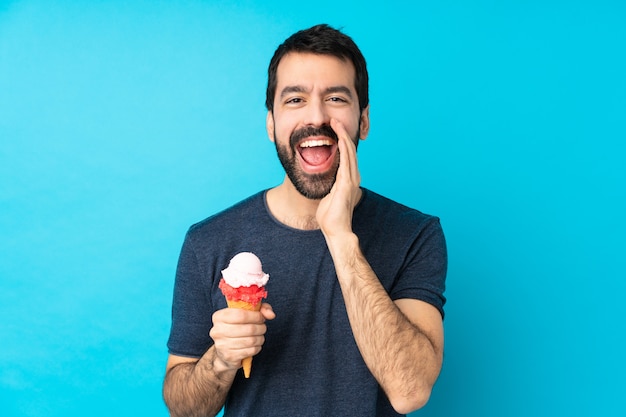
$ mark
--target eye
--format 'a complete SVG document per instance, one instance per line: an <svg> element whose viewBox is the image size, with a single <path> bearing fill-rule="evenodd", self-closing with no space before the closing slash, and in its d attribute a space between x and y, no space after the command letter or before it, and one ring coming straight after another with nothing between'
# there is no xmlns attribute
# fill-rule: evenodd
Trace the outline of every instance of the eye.
<svg viewBox="0 0 626 417"><path fill-rule="evenodd" d="M294 97L287 99L285 102L285 104L299 104L303 102L303 99L299 97Z"/></svg>
<svg viewBox="0 0 626 417"><path fill-rule="evenodd" d="M342 105L349 103L349 100L346 98L342 96L331 96L327 98L327 101L333 104Z"/></svg>

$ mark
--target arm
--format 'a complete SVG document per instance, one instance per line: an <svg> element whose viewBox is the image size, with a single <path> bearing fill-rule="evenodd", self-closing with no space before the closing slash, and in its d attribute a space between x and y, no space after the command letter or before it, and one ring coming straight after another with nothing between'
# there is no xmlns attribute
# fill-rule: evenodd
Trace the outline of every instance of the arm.
<svg viewBox="0 0 626 417"><path fill-rule="evenodd" d="M215 416L223 406L238 369L243 358L255 355L261 350L266 330L265 320L274 318L274 313L269 304L263 304L260 312L226 308L218 311L213 316L213 326L209 334L215 342L200 359L169 355L163 387L163 396L172 416L176 417Z"/></svg>
<svg viewBox="0 0 626 417"><path fill-rule="evenodd" d="M441 315L435 308L421 301L404 299L393 302L380 283L360 249L358 238L352 231L352 213L360 197L360 176L356 161L356 149L340 122L332 120L331 125L338 135L341 160L336 182L331 191L320 203L317 213L317 220L324 235L335 266L355 340L366 364L387 395L393 407L400 413L407 413L423 406L427 401L441 368L443 352L443 332Z"/></svg>
<svg viewBox="0 0 626 417"><path fill-rule="evenodd" d="M397 412L406 414L425 405L441 369L443 354L443 329L441 315L435 307L419 300L403 299L393 302L361 253L356 236L328 239L330 251L334 260L348 315L356 342L366 364L385 392Z"/></svg>
<svg viewBox="0 0 626 417"><path fill-rule="evenodd" d="M172 416L216 416L225 402L227 394L234 379L236 371L230 370L225 366L216 361L215 347L213 345L199 360L195 359L172 355L169 356L166 369L166 375L163 387L163 397Z"/></svg>

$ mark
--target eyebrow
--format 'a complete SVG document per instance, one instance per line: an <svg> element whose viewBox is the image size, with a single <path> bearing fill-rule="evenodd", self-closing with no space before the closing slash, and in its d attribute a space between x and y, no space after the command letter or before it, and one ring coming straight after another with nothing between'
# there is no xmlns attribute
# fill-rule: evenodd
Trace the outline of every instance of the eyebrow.
<svg viewBox="0 0 626 417"><path fill-rule="evenodd" d="M303 86L296 85L292 85L294 86L286 86L281 92L280 97L283 98L287 95L293 93L302 93L307 92L307 88L306 90Z"/></svg>
<svg viewBox="0 0 626 417"><path fill-rule="evenodd" d="M351 99L352 99L352 93L350 89L347 87L342 85L340 86L336 86L327 88L325 91L326 94L333 93L343 93Z"/></svg>
<svg viewBox="0 0 626 417"><path fill-rule="evenodd" d="M299 85L294 85L292 86L287 86L281 90L280 97L283 98L287 95L293 93L307 93L309 90L303 86ZM352 99L353 95L351 91L348 87L341 85L337 86L333 86L326 89L324 91L325 94L338 93L342 93Z"/></svg>

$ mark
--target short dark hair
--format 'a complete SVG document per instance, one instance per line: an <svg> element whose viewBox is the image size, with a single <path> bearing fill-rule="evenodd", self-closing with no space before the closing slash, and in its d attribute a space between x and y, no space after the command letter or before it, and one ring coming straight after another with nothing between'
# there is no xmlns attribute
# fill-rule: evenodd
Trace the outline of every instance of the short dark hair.
<svg viewBox="0 0 626 417"><path fill-rule="evenodd" d="M299 31L287 38L276 50L270 62L268 69L268 81L266 93L266 107L269 111L273 111L277 82L277 68L282 58L290 52L309 53L324 55L331 55L345 61L347 59L351 61L355 69L355 87L359 101L360 110L363 111L369 102L368 91L368 74L365 59L358 47L350 37L326 24L320 24L304 30Z"/></svg>

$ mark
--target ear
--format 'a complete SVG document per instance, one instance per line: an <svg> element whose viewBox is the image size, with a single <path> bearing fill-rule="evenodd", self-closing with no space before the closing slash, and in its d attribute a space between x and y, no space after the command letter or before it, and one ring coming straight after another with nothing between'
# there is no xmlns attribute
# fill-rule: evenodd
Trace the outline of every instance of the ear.
<svg viewBox="0 0 626 417"><path fill-rule="evenodd" d="M360 123L360 138L358 139L364 140L366 139L369 133L370 126L369 111L369 105L361 112Z"/></svg>
<svg viewBox="0 0 626 417"><path fill-rule="evenodd" d="M268 111L266 119L266 128L268 136L269 140L273 142L274 142L274 120L273 115L271 111Z"/></svg>

